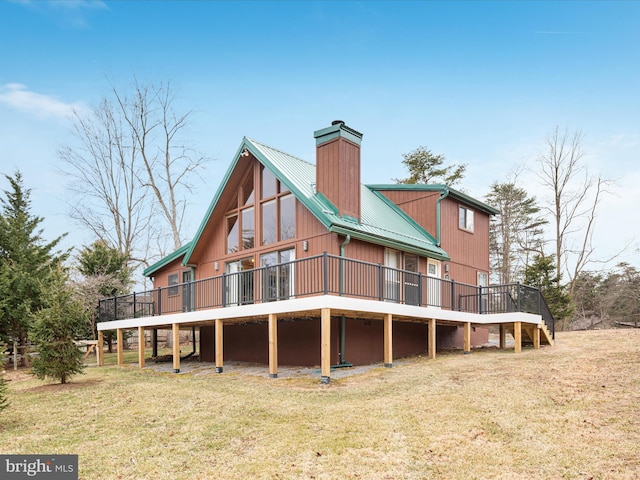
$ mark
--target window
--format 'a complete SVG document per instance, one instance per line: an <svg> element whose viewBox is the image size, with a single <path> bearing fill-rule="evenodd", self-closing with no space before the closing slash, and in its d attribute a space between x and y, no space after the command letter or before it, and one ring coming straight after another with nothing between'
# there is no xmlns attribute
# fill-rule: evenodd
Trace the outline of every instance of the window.
<svg viewBox="0 0 640 480"><path fill-rule="evenodd" d="M249 249L254 248L255 244L255 227L254 208L250 207L242 210L242 245L243 249Z"/></svg>
<svg viewBox="0 0 640 480"><path fill-rule="evenodd" d="M277 241L277 202L275 199L262 204L262 244L265 245L273 243Z"/></svg>
<svg viewBox="0 0 640 480"><path fill-rule="evenodd" d="M277 180L269 170L263 167L262 169L261 222L262 227L261 232L261 244L266 245L277 242L295 238L295 197L290 192L288 188Z"/></svg>
<svg viewBox="0 0 640 480"><path fill-rule="evenodd" d="M291 194L279 198L280 208L280 240L294 239L295 235L295 197Z"/></svg>
<svg viewBox="0 0 640 480"><path fill-rule="evenodd" d="M234 253L239 250L238 235L238 214L227 217L227 253Z"/></svg>
<svg viewBox="0 0 640 480"><path fill-rule="evenodd" d="M178 295L179 291L178 286L178 274L176 273L177 274L172 274L168 276L168 284L169 288L168 293L169 296L173 296Z"/></svg>
<svg viewBox="0 0 640 480"><path fill-rule="evenodd" d="M459 228L468 231L473 232L474 228L474 211L463 206L459 206Z"/></svg>
<svg viewBox="0 0 640 480"><path fill-rule="evenodd" d="M227 246L226 253L231 254L243 250L250 249L255 247L255 223L256 223L254 202L255 194L253 167L251 168L245 176L240 186L233 196L232 202L229 204L226 223L227 229Z"/></svg>

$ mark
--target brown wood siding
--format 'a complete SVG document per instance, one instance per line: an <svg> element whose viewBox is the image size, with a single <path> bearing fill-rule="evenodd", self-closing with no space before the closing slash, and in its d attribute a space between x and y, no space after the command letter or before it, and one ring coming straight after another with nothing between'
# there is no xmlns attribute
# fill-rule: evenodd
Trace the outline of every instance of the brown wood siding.
<svg viewBox="0 0 640 480"><path fill-rule="evenodd" d="M360 146L341 138L319 145L316 150L316 174L317 190L330 200L338 210L340 215L347 215L359 219L361 210L360 185Z"/></svg>
<svg viewBox="0 0 640 480"><path fill-rule="evenodd" d="M168 286L168 277L173 274L178 274L178 283L182 283L182 272L191 270L187 267L182 266L182 257L168 264L160 269L154 273L154 288L158 288L160 287L164 288Z"/></svg>
<svg viewBox="0 0 640 480"><path fill-rule="evenodd" d="M452 259L444 263L449 265L449 273L443 267L440 274L458 282L476 285L478 272L489 273L489 215L450 197L446 197L441 203L441 247ZM440 196L440 192L400 191L387 190L381 192L411 217L436 239L437 237L436 212L437 201ZM470 233L459 228L459 213L458 209L461 204L474 211L474 232Z"/></svg>
<svg viewBox="0 0 640 480"><path fill-rule="evenodd" d="M447 198L441 203L442 233L442 248L451 256L450 266L449 277L458 282L476 285L478 272L489 273L489 215L474 209L474 232L469 232L459 228L459 206L462 205L471 208L454 199Z"/></svg>
<svg viewBox="0 0 640 480"><path fill-rule="evenodd" d="M420 225L435 238L437 236L436 215L436 205L437 201L440 196L439 192L401 191L389 191L381 191L387 197Z"/></svg>

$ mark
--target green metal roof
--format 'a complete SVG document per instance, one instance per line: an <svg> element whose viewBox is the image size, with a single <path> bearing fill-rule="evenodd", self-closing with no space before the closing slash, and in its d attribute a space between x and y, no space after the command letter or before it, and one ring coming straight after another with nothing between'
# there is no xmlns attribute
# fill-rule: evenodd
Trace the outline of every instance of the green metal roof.
<svg viewBox="0 0 640 480"><path fill-rule="evenodd" d="M433 237L391 202L375 194L369 187L361 185L361 221L340 217L335 207L322 194L315 191L316 173L315 165L251 139L245 137L225 175L208 209L202 222L183 259L183 264L187 264L215 208L230 177L236 166L242 152L245 148L276 176L313 215L330 231L377 244L442 260L449 260L448 254L437 246Z"/></svg>
<svg viewBox="0 0 640 480"><path fill-rule="evenodd" d="M460 191L442 184L377 184L375 185L368 185L369 188L375 191L384 190L424 191L449 192L449 196L463 202L484 212L491 215L496 215L500 213L500 211L464 193Z"/></svg>

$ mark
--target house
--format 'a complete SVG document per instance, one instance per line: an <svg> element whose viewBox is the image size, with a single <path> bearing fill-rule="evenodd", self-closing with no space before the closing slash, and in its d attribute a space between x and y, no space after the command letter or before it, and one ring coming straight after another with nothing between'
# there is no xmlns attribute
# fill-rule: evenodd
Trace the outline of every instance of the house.
<svg viewBox="0 0 640 480"><path fill-rule="evenodd" d="M201 361L213 361L220 372L225 359L269 364L270 376L277 376L277 364L321 366L323 381L329 381L331 366L382 362L391 367L393 357L426 354L433 357L438 348L460 347L468 353L473 345L487 343L489 325L500 325L502 334L512 331L519 351L523 332L538 347L541 338L551 344L552 336L544 322L540 292L523 286L489 286L489 219L497 210L457 190L441 185L361 185L361 133L336 120L329 126L314 132L317 153L315 165L248 138L244 138L193 240L143 272L155 282L152 291L102 301L99 331L137 329L141 336L145 329L171 328L176 339L181 328L199 329ZM179 372L180 350L174 345L174 370ZM140 366L144 364L144 351L140 352Z"/></svg>

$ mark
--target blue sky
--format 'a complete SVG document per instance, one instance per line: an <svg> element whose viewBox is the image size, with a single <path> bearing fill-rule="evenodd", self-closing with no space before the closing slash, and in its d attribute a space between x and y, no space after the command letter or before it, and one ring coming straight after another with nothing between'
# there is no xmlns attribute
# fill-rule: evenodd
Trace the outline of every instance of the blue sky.
<svg viewBox="0 0 640 480"><path fill-rule="evenodd" d="M534 167L545 137L555 126L582 131L587 162L592 173L618 179L602 206L595 241L601 259L631 243L622 259L640 267L637 206L640 202L640 24L640 2L503 2L383 2L294 2L179 2L0 0L0 173L10 173L20 168L32 193L34 213L46 218L45 236L70 232L67 244L89 243L93 238L69 222L65 181L58 173L57 147L71 142L68 115L71 109L94 105L109 92L109 82L124 89L135 75L143 82L170 81L179 92L178 107L194 111L189 131L193 146L213 159L189 211L188 237L195 231L235 151L245 135L314 162L314 131L339 118L364 134L362 156L364 183L383 183L404 176L401 155L423 145L453 162L469 165L462 189L482 200L493 181L503 181L516 165ZM528 191L544 202L546 196L532 171L525 170L520 177Z"/></svg>

